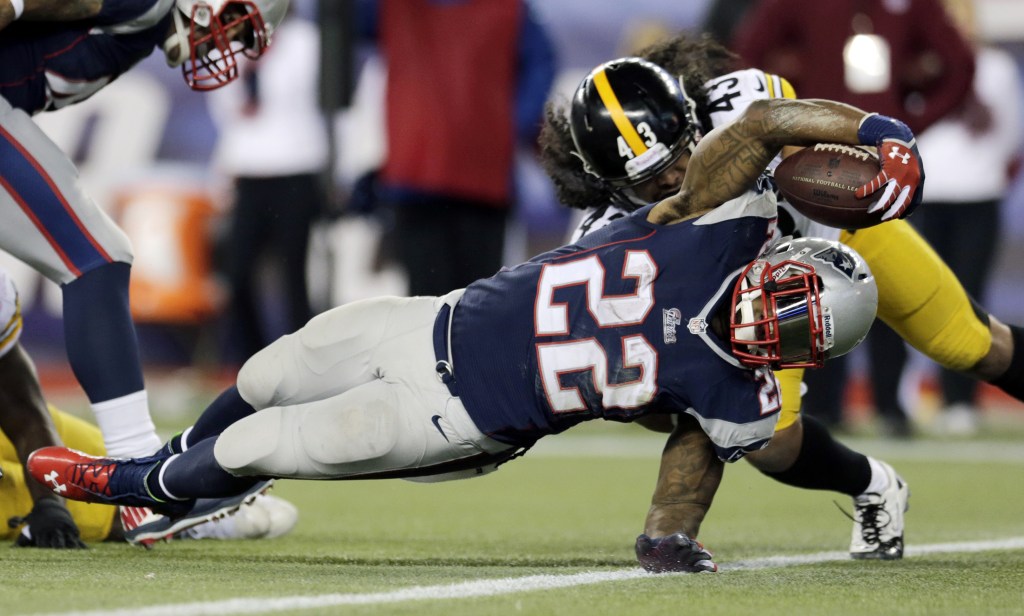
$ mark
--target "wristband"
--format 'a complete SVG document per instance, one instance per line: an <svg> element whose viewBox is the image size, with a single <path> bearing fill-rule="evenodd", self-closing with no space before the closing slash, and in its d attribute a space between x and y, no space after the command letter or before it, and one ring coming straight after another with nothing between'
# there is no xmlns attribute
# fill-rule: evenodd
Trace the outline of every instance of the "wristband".
<svg viewBox="0 0 1024 616"><path fill-rule="evenodd" d="M9 0L13 10L14 14L14 21L20 18L24 11L24 0Z"/></svg>
<svg viewBox="0 0 1024 616"><path fill-rule="evenodd" d="M875 113L867 116L861 121L857 135L859 140L862 145L878 146L884 139L896 139L906 144L911 148L914 144L914 136L908 125L897 119Z"/></svg>

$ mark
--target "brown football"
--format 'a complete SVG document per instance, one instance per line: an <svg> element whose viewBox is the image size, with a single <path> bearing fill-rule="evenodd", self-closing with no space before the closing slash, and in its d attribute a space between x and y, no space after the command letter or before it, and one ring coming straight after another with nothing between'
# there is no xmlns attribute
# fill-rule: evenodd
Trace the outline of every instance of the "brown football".
<svg viewBox="0 0 1024 616"><path fill-rule="evenodd" d="M869 227L881 223L881 211L869 214L867 210L874 202L877 197L855 198L856 189L872 180L880 172L876 150L868 147L833 144L818 144L812 147L805 148L786 158L775 168L774 177L781 194L794 208L812 220L835 228L852 229Z"/></svg>

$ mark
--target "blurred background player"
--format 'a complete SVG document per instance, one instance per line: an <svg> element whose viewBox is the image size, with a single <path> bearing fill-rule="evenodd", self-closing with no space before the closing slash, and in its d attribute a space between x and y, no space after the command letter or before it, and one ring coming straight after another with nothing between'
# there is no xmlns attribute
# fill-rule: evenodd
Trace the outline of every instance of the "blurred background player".
<svg viewBox="0 0 1024 616"><path fill-rule="evenodd" d="M932 306L924 314L899 325L937 357L954 357L960 365L978 367L994 360L999 366L989 374L1003 373L1002 383L1008 383L1013 393L1016 361L1009 358L1015 336L1007 327L993 320L991 333L974 312L955 279L906 223L898 221L858 232L858 247L867 246L873 258L868 263L877 263L887 280L880 280L880 317L903 315L896 307ZM631 152L621 156L614 131L606 132L604 138L573 142L566 111L552 107L542 134L543 156L548 170L567 205L592 209L576 229L577 238L628 212L644 201L654 201L678 189L686 170L673 164L680 145L673 145L654 156L645 178L629 179L624 167ZM783 416L778 425L781 431L765 451L749 456L750 461L772 477L794 486L836 490L856 496L864 490L866 459L835 443L823 426L804 415L800 422L800 376L796 370L778 375L783 384ZM753 100L795 95L786 80L752 69L707 80L712 75L729 69L729 53L715 43L681 36L650 48L645 57L668 67L689 85L703 129L725 123ZM658 118L678 116L680 105L672 97L652 88L648 80L631 88L628 77L618 84L623 90L621 105L639 105L630 115L637 123L646 122L660 141L674 144L685 135L671 132L671 122L660 122ZM903 241L913 257L909 263L926 262L938 275L927 279L943 290L940 299L948 305L927 301L935 297L935 290L909 286L880 257L904 259L895 247ZM958 349L959 341L942 337L941 332L961 327L973 336L969 351ZM672 507L655 505L648 522L663 516L670 520ZM803 231L836 236L839 232L819 225L808 228L804 219ZM877 235L886 226L901 231L895 239ZM915 321L932 316L940 323L950 322L945 328ZM861 241L866 238L884 242L887 252ZM855 526L853 550L864 549L863 539L858 540ZM779 217L792 217L788 205L784 204ZM833 462L814 461L816 456L834 456ZM587 161L593 173L585 173L581 159ZM779 225L791 232L792 221ZM669 469L663 468L663 480L670 478ZM593 93L591 104L603 105ZM844 233L840 238L853 241L853 235ZM660 525L661 533L672 530ZM906 294L918 290L922 295ZM688 504L679 510L690 511ZM642 90L642 99L634 98ZM998 343L991 344L993 334Z"/></svg>
<svg viewBox="0 0 1024 616"><path fill-rule="evenodd" d="M325 174L329 164L328 125L319 105L320 35L317 25L291 11L274 34L273 46L258 61L240 61L240 80L209 93L207 103L218 132L212 161L217 171L231 179L233 194L224 253L230 296L227 318L229 329L228 359L236 366L282 334L296 331L313 316L307 284L307 259L312 223L327 210L328 195Z"/></svg>
<svg viewBox="0 0 1024 616"><path fill-rule="evenodd" d="M288 0L257 0L241 4L224 0L161 2L154 0L131 0L120 2L72 1L54 4L32 0L16 3L0 2L0 213L0 247L62 287L66 353L76 377L88 397L110 455L140 455L154 452L161 445L150 416L128 295L132 249L126 236L81 188L73 162L32 122L31 114L62 108L88 98L158 48L172 67L180 67L188 86L198 90L214 89L238 77L235 54L260 55L266 50L272 32L284 16Z"/></svg>
<svg viewBox="0 0 1024 616"><path fill-rule="evenodd" d="M382 206L394 210L394 255L408 273L409 295L439 295L495 273L503 263L507 222L514 202L513 173L517 144L533 145L543 117L543 107L556 72L553 47L529 3L522 0L407 0L400 2L363 1L359 4L364 34L373 37L387 66L385 107L386 157L378 176L377 196Z"/></svg>
<svg viewBox="0 0 1024 616"><path fill-rule="evenodd" d="M100 431L81 419L46 406L32 362L19 343L22 325L17 292L5 270L0 270L0 353L0 525L0 538L15 539L15 545L23 547L68 548L85 548L84 542L125 540L125 536L117 508L102 505L86 506L74 501L66 502L37 482L29 481L23 467L31 451L42 446L64 445L81 451L103 456L104 448ZM293 505L277 497L261 495L227 518L194 526L182 538L254 539L275 537L290 531L297 521L297 511Z"/></svg>
<svg viewBox="0 0 1024 616"><path fill-rule="evenodd" d="M746 66L753 66L787 78L801 97L837 100L904 120L917 135L964 103L970 89L975 64L972 49L945 10L941 0L840 0L824 3L813 0L763 0L754 4L737 27L731 45ZM867 342L871 388L882 434L903 438L912 436L912 426L899 394L902 371L907 355L903 341L884 318L874 329ZM840 425L849 362L839 361L822 370L807 374L809 409L829 424Z"/></svg>
<svg viewBox="0 0 1024 616"><path fill-rule="evenodd" d="M974 3L970 0L946 0L945 4L954 20L975 49L976 65L973 82L962 104L919 136L919 146L929 166L930 178L925 205L911 221L949 265L973 301L981 302L999 245L1001 205L1019 165L1019 158L1024 139L1020 114L1024 104L1024 85L1012 56L997 47L983 44L978 36ZM935 426L939 432L956 435L971 435L980 428L980 419L976 403L978 382L957 372L941 369L939 376L943 406ZM899 365L889 361L886 369L899 373Z"/></svg>

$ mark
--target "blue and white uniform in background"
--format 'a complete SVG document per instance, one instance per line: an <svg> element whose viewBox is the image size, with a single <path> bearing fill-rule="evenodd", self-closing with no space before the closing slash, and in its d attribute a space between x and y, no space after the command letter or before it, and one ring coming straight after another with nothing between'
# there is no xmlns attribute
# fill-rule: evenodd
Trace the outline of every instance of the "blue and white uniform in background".
<svg viewBox="0 0 1024 616"><path fill-rule="evenodd" d="M147 455L160 446L149 412L136 336L128 302L129 276L133 254L128 238L82 188L73 162L33 121L31 115L64 107L88 98L161 46L170 31L174 0L104 0L100 14L91 19L71 22L16 21L0 32L0 247L62 287L65 340L69 363L89 399L110 456Z"/></svg>
<svg viewBox="0 0 1024 616"><path fill-rule="evenodd" d="M29 115L63 107L84 100L152 53L166 38L173 0L107 0L97 18L74 22L14 22L0 34L0 221L0 246L59 284L68 283L97 266L114 261L130 263L133 257L127 238L80 188L76 169L68 158L32 121Z"/></svg>

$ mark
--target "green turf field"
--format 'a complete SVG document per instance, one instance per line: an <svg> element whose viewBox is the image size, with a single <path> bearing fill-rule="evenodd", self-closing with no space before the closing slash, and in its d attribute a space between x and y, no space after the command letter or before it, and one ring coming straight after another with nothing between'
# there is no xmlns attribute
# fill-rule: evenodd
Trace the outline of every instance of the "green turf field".
<svg viewBox="0 0 1024 616"><path fill-rule="evenodd" d="M6 548L0 563L0 614L89 612L99 614L436 614L440 615L569 614L991 614L1024 613L1024 445L1018 440L884 442L864 439L851 442L892 462L912 487L911 509L907 516L907 557L901 562L854 562L845 557L851 525L832 501L849 509L848 498L779 486L759 475L743 462L731 466L701 535L723 570L716 574L654 576L641 572L634 563L631 544L641 528L656 470L660 439L631 426L584 426L540 444L536 450L487 477L433 486L400 482L280 482L273 492L298 504L302 517L293 534L265 542L171 542L149 551L125 545L101 545L76 553Z"/></svg>

